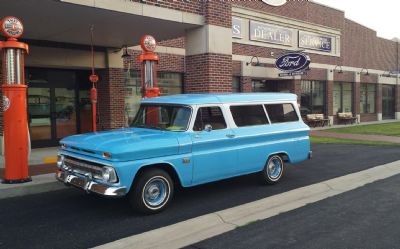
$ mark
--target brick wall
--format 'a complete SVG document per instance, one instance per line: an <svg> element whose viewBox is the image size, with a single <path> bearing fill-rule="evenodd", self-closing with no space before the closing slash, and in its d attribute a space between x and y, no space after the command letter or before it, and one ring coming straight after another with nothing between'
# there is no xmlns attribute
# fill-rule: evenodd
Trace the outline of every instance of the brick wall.
<svg viewBox="0 0 400 249"><path fill-rule="evenodd" d="M371 114L360 114L360 122L368 122L377 121L377 114L375 113Z"/></svg>
<svg viewBox="0 0 400 249"><path fill-rule="evenodd" d="M252 92L252 85L251 81L252 81L251 77L241 77L241 86L242 92Z"/></svg>
<svg viewBox="0 0 400 249"><path fill-rule="evenodd" d="M124 125L124 98L121 96L124 96L124 74L123 69L111 68L106 69L98 70L99 77L100 79L98 83L98 99L102 99L98 103L99 114L98 112L99 119L98 130L106 130L123 127Z"/></svg>
<svg viewBox="0 0 400 249"><path fill-rule="evenodd" d="M159 57L160 62L158 66L158 71L169 72L175 72L184 73L185 63L185 57L181 55L168 54L160 53L156 53ZM141 51L133 50L129 50L128 53L132 56L124 60L124 67L127 68L129 63L130 63L130 68L133 70L140 70L140 64L138 60L137 59L138 57L141 53Z"/></svg>
<svg viewBox="0 0 400 249"><path fill-rule="evenodd" d="M243 64L239 61L233 61L232 64L232 75L235 76L241 76L241 66Z"/></svg>
<svg viewBox="0 0 400 249"><path fill-rule="evenodd" d="M3 101L0 101L0 136L4 135L3 134L3 107L2 105ZM2 58L0 55L0 78L1 84L3 84L2 71ZM2 98L2 89L0 86L0 95Z"/></svg>
<svg viewBox="0 0 400 249"><path fill-rule="evenodd" d="M180 38L171 39L160 41L158 43L159 46L173 47L180 48L185 48L185 41L184 37L178 37Z"/></svg>
<svg viewBox="0 0 400 249"><path fill-rule="evenodd" d="M307 71L307 75L303 75L301 78L305 80L317 80L326 81L327 79L327 70L325 69L312 69L309 71Z"/></svg>
<svg viewBox="0 0 400 249"><path fill-rule="evenodd" d="M189 93L220 92L232 92L232 55L227 55L207 53L205 54L186 56L186 71L184 88L184 92Z"/></svg>
<svg viewBox="0 0 400 249"><path fill-rule="evenodd" d="M203 1L204 7L203 5L204 9L203 15L205 16L205 23L208 24L224 27L231 28L232 26L232 20L231 15L232 17L231 5L230 1L214 1L208 0L210 1Z"/></svg>
<svg viewBox="0 0 400 249"><path fill-rule="evenodd" d="M130 0L128 1L134 2L138 2L150 5L158 6L161 7L171 9L198 14L202 14L203 12L203 1L197 0L190 1L178 0Z"/></svg>
<svg viewBox="0 0 400 249"><path fill-rule="evenodd" d="M306 1L289 1L284 5L280 7L275 7L268 5L259 0L254 1L235 1L233 6L244 7L267 13L278 15L295 19L313 23L334 28L339 29L341 28L343 24L342 21L344 17L344 12L324 6L312 2Z"/></svg>

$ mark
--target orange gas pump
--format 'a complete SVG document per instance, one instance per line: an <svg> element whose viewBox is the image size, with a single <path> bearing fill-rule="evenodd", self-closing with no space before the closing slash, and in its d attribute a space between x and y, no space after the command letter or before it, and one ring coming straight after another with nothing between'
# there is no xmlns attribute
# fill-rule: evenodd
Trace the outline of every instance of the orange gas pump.
<svg viewBox="0 0 400 249"><path fill-rule="evenodd" d="M141 46L143 53L139 55L138 59L141 65L141 74L142 98L151 98L160 96L160 91L157 85L157 66L159 59L157 55L153 53L157 46L157 43L154 37L149 35L146 35L141 38ZM146 124L155 124L159 123L159 113L157 113L157 108L149 108L146 117Z"/></svg>
<svg viewBox="0 0 400 249"><path fill-rule="evenodd" d="M157 55L153 53L157 46L157 43L154 37L149 35L146 35L141 38L141 46L143 53L139 55L138 59L141 65L141 72L142 98L148 98L157 97L160 95L160 91L157 85L157 66L159 59Z"/></svg>
<svg viewBox="0 0 400 249"><path fill-rule="evenodd" d="M9 16L2 19L0 23L0 32L8 39L5 41L0 41L0 47L2 50L2 81L4 133L5 159L5 178L3 183L22 183L32 180L28 175L28 146L27 111L27 102L26 98L27 88L24 77L24 54L29 52L28 45L17 40L23 33L23 26L21 22L18 18Z"/></svg>

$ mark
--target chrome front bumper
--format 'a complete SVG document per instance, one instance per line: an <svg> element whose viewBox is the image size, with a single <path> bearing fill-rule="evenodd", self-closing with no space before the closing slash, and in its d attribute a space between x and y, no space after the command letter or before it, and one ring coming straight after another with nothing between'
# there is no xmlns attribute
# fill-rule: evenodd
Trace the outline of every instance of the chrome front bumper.
<svg viewBox="0 0 400 249"><path fill-rule="evenodd" d="M91 192L106 196L115 197L123 196L127 194L126 187L114 187L99 183L94 181L88 177L83 176L79 176L60 170L58 170L56 174L56 179L66 184L67 185L71 185L77 187L86 191L87 192Z"/></svg>

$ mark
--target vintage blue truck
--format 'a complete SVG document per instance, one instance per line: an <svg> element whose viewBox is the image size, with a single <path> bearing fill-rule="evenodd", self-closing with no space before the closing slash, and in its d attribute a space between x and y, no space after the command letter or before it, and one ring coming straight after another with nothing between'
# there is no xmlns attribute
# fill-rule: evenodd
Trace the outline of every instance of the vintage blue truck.
<svg viewBox="0 0 400 249"><path fill-rule="evenodd" d="M296 163L311 158L309 135L310 128L300 118L296 95L285 93L250 93L248 94L185 94L144 99L138 112L130 127L108 131L76 135L64 138L60 142L61 147L58 156L56 178L66 184L105 196L127 196L130 203L137 210L144 213L155 213L165 209L171 200L176 186L188 187L237 176L258 172L265 183L274 184L281 179L284 169L284 162Z"/></svg>

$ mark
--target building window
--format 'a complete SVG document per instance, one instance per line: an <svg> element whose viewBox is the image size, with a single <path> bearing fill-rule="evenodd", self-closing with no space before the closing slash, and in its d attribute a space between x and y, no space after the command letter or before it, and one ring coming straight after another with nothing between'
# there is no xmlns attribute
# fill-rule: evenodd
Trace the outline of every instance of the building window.
<svg viewBox="0 0 400 249"><path fill-rule="evenodd" d="M336 114L339 112L352 112L352 83L334 83L333 98L333 113Z"/></svg>
<svg viewBox="0 0 400 249"><path fill-rule="evenodd" d="M240 77L234 76L232 79L232 91L233 93L237 92L241 92L241 90Z"/></svg>
<svg viewBox="0 0 400 249"><path fill-rule="evenodd" d="M325 81L317 81L301 80L301 103L300 107L301 115L304 116L308 114L315 113L324 113L325 107Z"/></svg>
<svg viewBox="0 0 400 249"><path fill-rule="evenodd" d="M268 122L266 115L266 114L262 105L244 105L240 106L231 106L230 109L235 123L237 127L250 126L267 124Z"/></svg>
<svg viewBox="0 0 400 249"><path fill-rule="evenodd" d="M130 124L135 116L139 108L141 99L142 99L141 92L141 76L140 71L128 70L125 73L125 117L126 125ZM158 72L158 86L160 89L161 95L166 95L179 94L183 92L183 76L181 73L165 72Z"/></svg>
<svg viewBox="0 0 400 249"><path fill-rule="evenodd" d="M376 85L374 84L366 84L364 83L360 85L360 113L375 113L375 107L376 89Z"/></svg>

